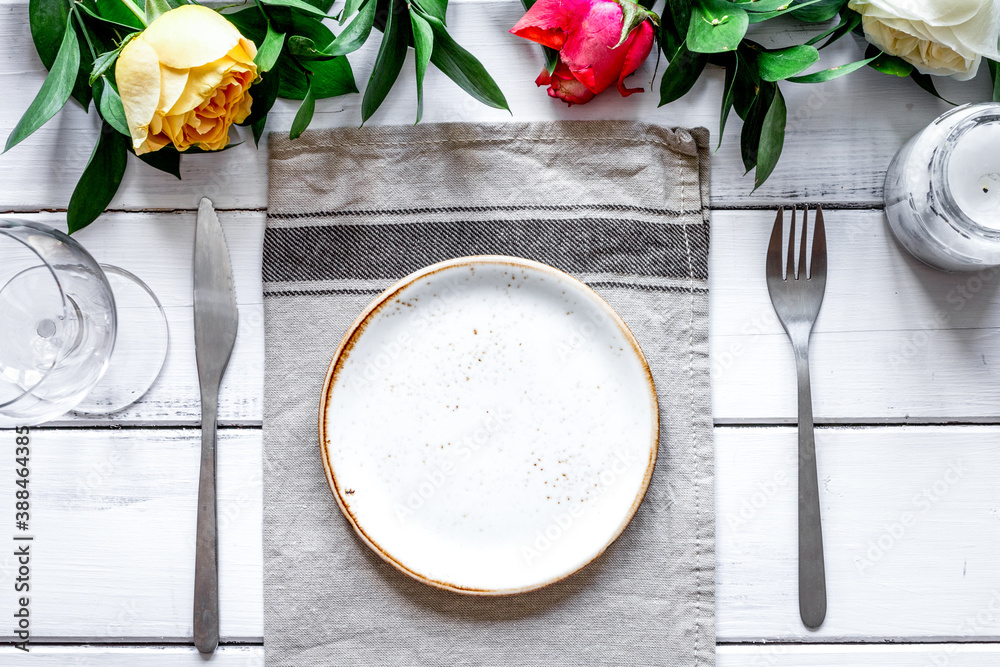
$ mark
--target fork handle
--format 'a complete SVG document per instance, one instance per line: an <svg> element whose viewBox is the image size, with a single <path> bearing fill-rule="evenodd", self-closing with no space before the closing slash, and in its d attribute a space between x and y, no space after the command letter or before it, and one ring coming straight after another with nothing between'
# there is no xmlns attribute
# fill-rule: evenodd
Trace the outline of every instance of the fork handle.
<svg viewBox="0 0 1000 667"><path fill-rule="evenodd" d="M827 606L824 556L819 497L819 487L816 460L809 366L807 345L795 346L798 387L798 469L799 597L800 616L804 625L812 629L818 628L824 622Z"/></svg>

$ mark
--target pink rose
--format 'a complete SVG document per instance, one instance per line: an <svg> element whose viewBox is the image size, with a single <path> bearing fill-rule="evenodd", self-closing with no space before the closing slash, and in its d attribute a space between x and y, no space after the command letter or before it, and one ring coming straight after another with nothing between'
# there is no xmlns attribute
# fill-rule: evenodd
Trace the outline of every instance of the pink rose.
<svg viewBox="0 0 1000 667"><path fill-rule="evenodd" d="M584 104L615 82L622 96L642 92L643 88L627 88L623 80L638 69L650 53L654 39L654 22L658 22L656 15L627 0L538 0L509 32L559 51L559 62L551 75L545 69L536 80L536 85L549 85L548 94L571 104ZM631 25L626 28L623 24L628 14Z"/></svg>

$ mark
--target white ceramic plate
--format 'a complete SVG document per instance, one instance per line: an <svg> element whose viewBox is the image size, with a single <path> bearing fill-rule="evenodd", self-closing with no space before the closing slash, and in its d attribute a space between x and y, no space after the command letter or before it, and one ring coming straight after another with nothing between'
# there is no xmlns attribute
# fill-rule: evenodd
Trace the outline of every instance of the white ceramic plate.
<svg viewBox="0 0 1000 667"><path fill-rule="evenodd" d="M407 574L430 585L466 594L501 595L533 590L567 577L597 558L622 532L641 502L654 468L658 439L658 407L651 373L631 332L608 304L582 283L549 266L511 257L472 257L437 264L405 278L377 298L347 332L331 363L320 406L320 442L323 462L332 492L360 537L385 560Z"/></svg>

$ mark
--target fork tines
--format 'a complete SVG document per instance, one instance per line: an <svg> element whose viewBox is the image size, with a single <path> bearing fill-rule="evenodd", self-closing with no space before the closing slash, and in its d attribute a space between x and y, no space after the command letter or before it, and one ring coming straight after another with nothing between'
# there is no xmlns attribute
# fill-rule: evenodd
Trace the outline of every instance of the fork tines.
<svg viewBox="0 0 1000 667"><path fill-rule="evenodd" d="M819 271L825 276L826 268L826 239L822 208L818 204L815 208L811 253L807 245L809 206L804 207L802 223L803 227L800 239L798 271L796 271L795 244L797 208L793 206L789 230L787 256L784 273L782 274L781 264L783 241L783 220L784 208L779 208L772 232L767 255L768 273L775 275L782 275L784 280L812 279Z"/></svg>

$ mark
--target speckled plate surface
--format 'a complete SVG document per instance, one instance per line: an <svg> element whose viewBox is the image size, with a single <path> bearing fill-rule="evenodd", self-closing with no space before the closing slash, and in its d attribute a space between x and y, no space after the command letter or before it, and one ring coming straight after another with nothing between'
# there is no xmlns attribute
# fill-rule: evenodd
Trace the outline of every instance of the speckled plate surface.
<svg viewBox="0 0 1000 667"><path fill-rule="evenodd" d="M652 376L631 331L605 301L579 281L549 266L511 257L471 257L440 263L407 277L378 297L351 327L334 356L323 391L319 418L321 454L330 486L344 514L369 547L401 571L432 586L467 594L500 595L529 591L560 580L595 560L628 524L645 494L655 463L658 440L658 406Z"/></svg>

